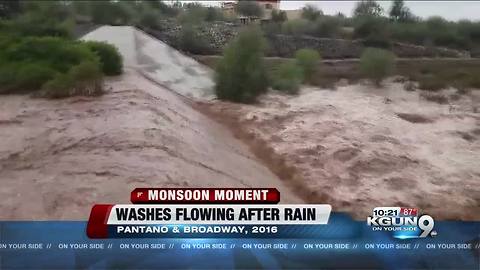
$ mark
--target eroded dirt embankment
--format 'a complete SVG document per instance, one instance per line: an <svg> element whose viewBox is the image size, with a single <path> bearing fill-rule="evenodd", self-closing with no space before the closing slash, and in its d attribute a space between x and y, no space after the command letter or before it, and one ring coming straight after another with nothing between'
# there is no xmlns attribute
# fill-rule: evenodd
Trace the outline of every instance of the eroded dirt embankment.
<svg viewBox="0 0 480 270"><path fill-rule="evenodd" d="M309 202L332 203L334 211L345 211L360 219L370 214L374 206L406 206L417 207L439 219L480 220L480 135L479 92L475 91L467 95L459 96L451 89L441 93L450 97L449 104L443 105L428 101L420 96L421 91L408 92L403 89L403 84L389 82L383 90L363 84L337 87L337 90L303 89L300 95L293 97L276 93L265 95L257 105L242 105L216 101L202 103L198 105L203 111L230 127L237 136L249 144L252 150L267 163L272 170L283 179Z"/></svg>

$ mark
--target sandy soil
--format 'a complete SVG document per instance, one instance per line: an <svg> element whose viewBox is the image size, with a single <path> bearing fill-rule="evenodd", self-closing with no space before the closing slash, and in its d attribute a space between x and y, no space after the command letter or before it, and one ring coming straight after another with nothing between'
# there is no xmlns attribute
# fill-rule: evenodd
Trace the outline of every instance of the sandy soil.
<svg viewBox="0 0 480 270"><path fill-rule="evenodd" d="M453 89L443 91L443 95L450 98L450 104L443 105L425 100L421 95L422 91L408 92L403 89L403 84L389 81L384 89L376 89L368 84L338 85L336 90L304 88L300 95L292 97L278 93L268 94L256 105L241 105L216 101L200 105L220 120L226 122L244 136L245 141L252 142L269 154L267 160L281 163L285 168L277 172L287 180L295 181L294 185L307 202L332 203L334 211L345 211L360 219L364 219L375 206L406 206L417 207L439 219L480 220L480 92L476 91L464 96L456 95ZM286 177L280 173L288 173Z"/></svg>
<svg viewBox="0 0 480 270"><path fill-rule="evenodd" d="M281 191L283 203L299 203L303 202L249 152L248 147L233 137L228 130L196 111L176 94L153 83L131 70L127 70L126 75L105 82L110 92L99 98L76 97L60 100L33 99L26 96L1 96L0 101L0 196L2 200L0 207L0 220L21 219L35 220L58 219L87 219L92 205L96 203L128 203L131 191L137 187L276 187Z"/></svg>

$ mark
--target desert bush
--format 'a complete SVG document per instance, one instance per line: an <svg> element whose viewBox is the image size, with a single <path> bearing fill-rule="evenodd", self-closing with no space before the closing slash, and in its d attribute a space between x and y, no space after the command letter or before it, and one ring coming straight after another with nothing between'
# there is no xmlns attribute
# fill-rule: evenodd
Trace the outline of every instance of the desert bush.
<svg viewBox="0 0 480 270"><path fill-rule="evenodd" d="M301 83L303 79L303 72L302 68L293 62L287 62L282 64L274 71L272 81L272 88L277 89L275 90L283 91L289 94L297 94Z"/></svg>
<svg viewBox="0 0 480 270"><path fill-rule="evenodd" d="M296 20L291 20L285 21L282 25L282 31L284 34L293 35L302 35L307 34L311 32L312 27L309 21L304 19L294 19Z"/></svg>
<svg viewBox="0 0 480 270"><path fill-rule="evenodd" d="M72 18L71 11L64 5L63 5L58 1L25 1L21 5L21 9L23 12L6 23L9 29L8 30L20 36L52 36L70 38L75 22Z"/></svg>
<svg viewBox="0 0 480 270"><path fill-rule="evenodd" d="M78 64L83 61L96 61L97 57L88 47L78 42L73 41L60 38L48 37L28 37L24 38L16 37L11 37L10 42L3 43L0 53L1 92L6 93L31 91L39 89L44 83L52 79L56 73L65 73L69 71L71 67Z"/></svg>
<svg viewBox="0 0 480 270"><path fill-rule="evenodd" d="M45 82L51 79L55 76L55 71L47 66L44 66L38 63L27 63L29 64L18 65L18 69L16 71L15 78L15 82L14 88L23 91L36 90L40 88L43 84Z"/></svg>
<svg viewBox="0 0 480 270"><path fill-rule="evenodd" d="M182 29L179 36L178 45L181 50L187 52L194 54L210 54L211 49L208 43L204 37L199 34L198 30L196 30L194 26L190 24L182 25Z"/></svg>
<svg viewBox="0 0 480 270"><path fill-rule="evenodd" d="M0 41L0 93L32 92L42 88L44 93L50 93L45 96L58 97L68 96L76 94L94 95L99 93L99 84L92 84L101 80L102 72L110 76L122 73L122 59L116 48L108 44L100 42L81 42L55 37L25 37L11 36L9 41Z"/></svg>
<svg viewBox="0 0 480 270"><path fill-rule="evenodd" d="M225 48L223 59L217 65L217 71L215 92L218 98L238 102L250 103L255 101L259 95L267 91L268 83L267 72L263 61L265 47L266 43L260 30L256 27L252 26L240 32L236 38Z"/></svg>
<svg viewBox="0 0 480 270"><path fill-rule="evenodd" d="M90 6L92 21L97 24L117 25L121 25L128 24L131 20L132 14L129 12L131 11L126 4L127 1L120 1L116 2L110 1L90 1L91 8Z"/></svg>
<svg viewBox="0 0 480 270"><path fill-rule="evenodd" d="M160 19L159 13L154 11L155 10L145 10L141 12L140 17L138 23L141 27L145 27L151 29L159 29L160 27L160 22L159 17Z"/></svg>
<svg viewBox="0 0 480 270"><path fill-rule="evenodd" d="M12 44L4 51L0 53L3 54L5 61L10 62L15 62L19 63L26 62L38 62L55 70L61 72L67 72L71 66L78 64L83 61L96 59L96 55L87 47L80 43L55 37L29 37L20 39L19 41Z"/></svg>
<svg viewBox="0 0 480 270"><path fill-rule="evenodd" d="M103 73L108 76L121 74L123 69L123 60L117 48L114 46L104 42L90 41L85 42L89 49L95 53L99 58L102 68Z"/></svg>
<svg viewBox="0 0 480 270"><path fill-rule="evenodd" d="M102 84L103 76L100 63L95 61L85 61L73 67L72 67L68 74L74 79L75 85L73 95L81 95L92 96L101 95L103 92Z"/></svg>
<svg viewBox="0 0 480 270"><path fill-rule="evenodd" d="M334 38L340 35L341 33L341 19L337 17L333 16L322 16L317 19L317 20L313 22L313 25L311 31L311 35L318 37Z"/></svg>
<svg viewBox="0 0 480 270"><path fill-rule="evenodd" d="M310 81L315 74L316 73L320 57L319 53L315 50L311 49L301 49L296 52L295 56L297 65L302 69L305 79L305 80Z"/></svg>
<svg viewBox="0 0 480 270"><path fill-rule="evenodd" d="M102 82L103 77L100 66L100 63L93 61L85 61L73 67L72 67L67 74L60 73L53 79L44 84L42 88L43 93L42 95L49 98L61 98L78 95L93 96L101 95L103 93Z"/></svg>
<svg viewBox="0 0 480 270"><path fill-rule="evenodd" d="M355 19L354 33L353 34L354 38L359 38L364 39L364 44L366 47L370 47L389 48L391 45L391 41L390 34L388 26L389 24L386 18L370 16L364 17L359 17Z"/></svg>
<svg viewBox="0 0 480 270"><path fill-rule="evenodd" d="M387 76L392 74L394 68L395 62L395 57L393 53L389 51L381 49L373 48L368 48L364 50L361 56L360 63L360 69L363 75L371 79L378 85L380 84L381 80Z"/></svg>
<svg viewBox="0 0 480 270"><path fill-rule="evenodd" d="M42 88L42 92L41 96L51 98L62 98L67 97L71 95L71 91L74 87L74 83L73 79L70 74L58 73L55 78L45 83Z"/></svg>
<svg viewBox="0 0 480 270"><path fill-rule="evenodd" d="M435 91L445 88L448 86L446 82L442 79L437 77L437 76L430 74L426 74L428 75L421 76L417 78L419 82L419 88L424 90Z"/></svg>

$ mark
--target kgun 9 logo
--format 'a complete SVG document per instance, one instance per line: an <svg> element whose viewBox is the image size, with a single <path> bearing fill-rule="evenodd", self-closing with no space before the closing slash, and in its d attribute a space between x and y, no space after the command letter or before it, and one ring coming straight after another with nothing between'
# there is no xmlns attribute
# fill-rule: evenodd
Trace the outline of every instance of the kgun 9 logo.
<svg viewBox="0 0 480 270"><path fill-rule="evenodd" d="M372 226L372 230L377 231L388 231L393 232L393 236L400 239L415 238L425 238L428 236L434 237L438 234L434 230L434 219L428 215L423 215L419 217L415 215L403 215L398 212L394 211L393 215L389 215L387 210L384 215L379 215L378 211L374 211L374 216L367 216L367 225Z"/></svg>

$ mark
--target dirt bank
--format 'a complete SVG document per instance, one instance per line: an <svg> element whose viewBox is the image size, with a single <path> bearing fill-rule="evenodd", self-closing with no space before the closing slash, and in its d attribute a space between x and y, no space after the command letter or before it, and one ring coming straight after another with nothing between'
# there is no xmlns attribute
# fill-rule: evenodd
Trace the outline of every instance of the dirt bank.
<svg viewBox="0 0 480 270"><path fill-rule="evenodd" d="M275 93L264 96L258 105L240 105L216 101L199 105L220 121L227 124L246 142L277 169L276 173L291 185L309 202L332 203L334 211L343 211L351 213L357 218L364 219L375 206L406 206L417 207L439 219L480 220L480 121L479 106L480 94L477 90L470 94L461 96L455 94L455 90L445 90L442 94L448 98L450 104L442 105L426 100L421 91L412 92L404 91L402 83L387 82L385 89L377 89L365 84L338 86L337 90L304 88L299 96L293 97Z"/></svg>

